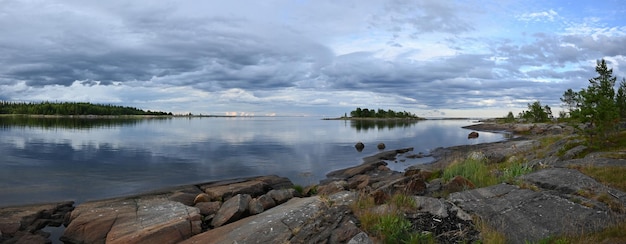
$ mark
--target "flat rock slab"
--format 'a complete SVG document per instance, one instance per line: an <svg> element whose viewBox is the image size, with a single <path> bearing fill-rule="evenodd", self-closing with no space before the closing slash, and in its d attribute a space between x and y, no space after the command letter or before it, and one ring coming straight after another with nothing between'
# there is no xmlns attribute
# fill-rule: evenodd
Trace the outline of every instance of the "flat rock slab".
<svg viewBox="0 0 626 244"><path fill-rule="evenodd" d="M237 243L241 244L248 243L316 243L330 241L331 243L340 242L346 243L360 231L349 218L346 212L348 207L341 204L352 202L348 198L354 198L354 193L340 193L330 196L328 201L332 201L335 205L330 209L327 202L319 197L294 198L282 204L257 215L251 216L229 224L204 232L182 242L183 244L202 243ZM351 227L344 227L351 224Z"/></svg>
<svg viewBox="0 0 626 244"><path fill-rule="evenodd" d="M181 241L201 232L201 218L200 211L196 208L187 206L179 202L171 201L167 195L148 195L135 197L114 199L80 204L71 214L71 221L60 240L66 243L176 243Z"/></svg>
<svg viewBox="0 0 626 244"><path fill-rule="evenodd" d="M318 197L311 197L307 198L295 198L279 206L266 211L260 214L248 217L238 221L197 235L181 243L189 244L194 243L288 243L290 238L299 226L303 225L305 221L314 217L316 213L320 210L323 203Z"/></svg>
<svg viewBox="0 0 626 244"><path fill-rule="evenodd" d="M454 193L449 196L449 200L465 211L476 215L486 221L489 225L505 235L510 243L536 242L548 237L565 234L580 233L587 233L608 227L613 221L624 217L613 212L581 205L579 201L574 200L576 196L567 194L586 187L601 188L601 184L577 171L568 169L546 169L524 176L524 180L535 183L541 188L536 191L520 188L514 185L503 184L467 191Z"/></svg>

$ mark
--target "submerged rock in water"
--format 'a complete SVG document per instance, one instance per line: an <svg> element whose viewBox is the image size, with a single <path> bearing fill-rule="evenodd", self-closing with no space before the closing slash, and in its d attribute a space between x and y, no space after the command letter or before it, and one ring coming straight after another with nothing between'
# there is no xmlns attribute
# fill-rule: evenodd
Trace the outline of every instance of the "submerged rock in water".
<svg viewBox="0 0 626 244"><path fill-rule="evenodd" d="M364 147L364 144L361 142L359 142L355 144L355 147L358 152L359 152L363 151Z"/></svg>
<svg viewBox="0 0 626 244"><path fill-rule="evenodd" d="M386 147L387 146L383 143L379 143L377 146L378 149L381 150L385 149Z"/></svg>

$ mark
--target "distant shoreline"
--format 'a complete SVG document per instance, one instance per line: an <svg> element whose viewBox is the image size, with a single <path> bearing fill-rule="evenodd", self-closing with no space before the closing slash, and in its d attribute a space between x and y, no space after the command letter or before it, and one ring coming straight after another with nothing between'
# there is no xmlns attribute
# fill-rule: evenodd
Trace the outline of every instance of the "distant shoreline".
<svg viewBox="0 0 626 244"><path fill-rule="evenodd" d="M336 118L322 118L322 120L357 120L376 121L386 121L405 120L410 120L408 121L415 120L415 121L428 120L425 118L402 118L398 117L390 118L382 118L364 117L340 117Z"/></svg>
<svg viewBox="0 0 626 244"><path fill-rule="evenodd" d="M188 117L186 118L197 117L221 117L234 118L240 116L222 115L190 115L192 116L186 115L54 115L32 114L0 114L0 117L19 117L42 118L67 118L90 119L119 119L134 118L138 119L151 118L183 118Z"/></svg>

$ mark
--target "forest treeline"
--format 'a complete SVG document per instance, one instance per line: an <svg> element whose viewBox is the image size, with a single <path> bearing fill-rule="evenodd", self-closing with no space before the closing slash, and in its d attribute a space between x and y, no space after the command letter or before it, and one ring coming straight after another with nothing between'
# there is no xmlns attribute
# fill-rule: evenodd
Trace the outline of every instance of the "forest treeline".
<svg viewBox="0 0 626 244"><path fill-rule="evenodd" d="M391 110L392 109L386 110L380 109L376 110L372 109L371 110L366 108L364 109L357 107L356 110L350 111L350 116L356 118L407 118L418 119L420 118L416 115L406 111L398 112ZM343 116L346 117L348 116Z"/></svg>
<svg viewBox="0 0 626 244"><path fill-rule="evenodd" d="M607 138L622 128L626 119L626 77L617 84L617 77L613 75L613 69L608 67L606 61L603 59L597 61L595 69L599 76L591 78L587 87L577 91L570 89L566 90L560 99L566 111L560 112L558 120L575 124L588 138L590 142L606 142ZM521 119L531 122L546 122L555 120L550 107L546 105L544 106L538 101L528 105L528 110L520 113L517 119ZM510 111L509 114L505 117L505 121L513 123L516 119Z"/></svg>
<svg viewBox="0 0 626 244"><path fill-rule="evenodd" d="M0 101L0 114L16 114L39 115L171 115L173 114L159 111L142 110L137 108L124 106L96 104L81 102L29 102L22 102Z"/></svg>

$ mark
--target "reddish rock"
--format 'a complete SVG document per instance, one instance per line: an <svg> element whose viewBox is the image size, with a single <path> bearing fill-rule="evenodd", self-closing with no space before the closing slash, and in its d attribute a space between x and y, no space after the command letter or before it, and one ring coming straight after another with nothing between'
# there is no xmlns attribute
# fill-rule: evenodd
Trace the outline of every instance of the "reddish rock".
<svg viewBox="0 0 626 244"><path fill-rule="evenodd" d="M262 204L259 202L257 198L253 198L255 199L251 199L251 200L248 207L248 211L250 215L256 215L261 213L266 209L264 209Z"/></svg>
<svg viewBox="0 0 626 244"><path fill-rule="evenodd" d="M387 165L388 164L384 161L375 161L370 163L366 163L356 166L345 169L338 170L328 173L327 175L329 179L336 180L340 179L343 180L350 178L356 175L367 174L367 172L374 170L381 166Z"/></svg>
<svg viewBox="0 0 626 244"><path fill-rule="evenodd" d="M62 242L71 243L177 243L201 232L201 216L199 210L174 201L170 201L166 195L157 195L153 196L142 196L130 198L122 198L84 203L78 206L71 214L71 221L61 238Z"/></svg>
<svg viewBox="0 0 626 244"><path fill-rule="evenodd" d="M369 186L370 178L372 178L368 175L358 175L353 177L348 180L348 185L349 189L355 189L359 190L365 188L368 184Z"/></svg>
<svg viewBox="0 0 626 244"><path fill-rule="evenodd" d="M447 191L451 193L475 188L475 185L469 180L461 176L455 176L455 177L445 184L443 188Z"/></svg>
<svg viewBox="0 0 626 244"><path fill-rule="evenodd" d="M422 169L407 169L406 171L405 169L404 176L410 176L418 174Z"/></svg>
<svg viewBox="0 0 626 244"><path fill-rule="evenodd" d="M468 134L468 139L474 139L479 137L479 133L474 131Z"/></svg>
<svg viewBox="0 0 626 244"><path fill-rule="evenodd" d="M276 203L270 196L266 195L262 195L255 199L263 206L263 210L266 210L272 208L276 206Z"/></svg>
<svg viewBox="0 0 626 244"><path fill-rule="evenodd" d="M193 203L195 205L201 202L209 202L211 201L211 197L207 194L206 193L202 193L200 194L199 194L194 198Z"/></svg>
<svg viewBox="0 0 626 244"><path fill-rule="evenodd" d="M374 198L374 202L377 204L383 204L387 202L391 197L392 196L388 193L382 190L377 190L372 193L372 197Z"/></svg>
<svg viewBox="0 0 626 244"><path fill-rule="evenodd" d="M379 165L377 169L380 171L390 171L390 170L387 166L383 165Z"/></svg>
<svg viewBox="0 0 626 244"><path fill-rule="evenodd" d="M239 182L231 184L219 185L200 186L203 191L209 195L212 201L224 201L238 194L246 194L254 197L259 196L263 194L268 190L270 190L269 184L262 181L254 180Z"/></svg>
<svg viewBox="0 0 626 244"><path fill-rule="evenodd" d="M193 206L197 203L196 202L197 193L190 193L180 192L176 192L170 196L170 200L182 203L188 206Z"/></svg>
<svg viewBox="0 0 626 244"><path fill-rule="evenodd" d="M322 185L318 186L318 194L321 195L332 195L332 194L346 190L347 185L347 181L334 181L327 184Z"/></svg>
<svg viewBox="0 0 626 244"><path fill-rule="evenodd" d="M222 204L221 202L200 202L196 204L195 207L198 208L201 214L207 216L212 215L217 213L217 212L220 208Z"/></svg>
<svg viewBox="0 0 626 244"><path fill-rule="evenodd" d="M247 194L238 194L226 201L218 211L210 224L214 227L218 227L231 222L238 220L244 216L248 209L249 203L251 200L251 196Z"/></svg>
<svg viewBox="0 0 626 244"><path fill-rule="evenodd" d="M417 177L422 178L420 179L426 180L430 179L434 173L435 172L425 169L411 169L406 171L405 170L404 176L412 176L417 175Z"/></svg>
<svg viewBox="0 0 626 244"><path fill-rule="evenodd" d="M416 175L412 177L405 183L404 192L405 194L412 195L421 195L425 194L427 189L427 185L423 178L420 175Z"/></svg>
<svg viewBox="0 0 626 244"><path fill-rule="evenodd" d="M281 177L273 175L269 175L271 176L263 176L255 178L253 179L255 180L263 182L269 185L270 189L284 189L293 188L294 184L287 178L285 177Z"/></svg>

